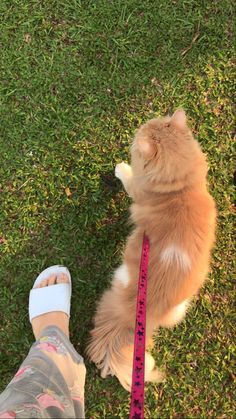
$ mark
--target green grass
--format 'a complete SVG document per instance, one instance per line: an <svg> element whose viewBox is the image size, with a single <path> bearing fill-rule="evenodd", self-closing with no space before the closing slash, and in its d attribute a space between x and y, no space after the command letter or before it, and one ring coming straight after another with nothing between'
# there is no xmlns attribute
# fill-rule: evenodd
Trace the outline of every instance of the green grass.
<svg viewBox="0 0 236 419"><path fill-rule="evenodd" d="M116 162L128 159L129 146L135 129L154 114L164 114L181 106L186 109L193 129L209 159L209 184L219 210L217 243L208 282L193 305L185 321L173 330L161 330L157 332L154 354L157 364L167 369L167 382L162 385L148 385L146 392L146 418L213 418L226 419L236 417L233 402L233 299L233 103L233 1L160 0L98 1L52 0L44 1L2 0L0 6L0 151L0 391L6 386L29 350L33 337L28 320L28 292L37 273L49 264L62 263L68 266L73 276L71 339L76 349L83 354L94 314L96 301L109 283L112 271L118 265L128 231L127 225L129 200L113 174ZM86 404L87 418L128 418L129 397L114 377L103 381L94 366L87 363ZM66 193L66 187L72 192L69 198Z"/></svg>

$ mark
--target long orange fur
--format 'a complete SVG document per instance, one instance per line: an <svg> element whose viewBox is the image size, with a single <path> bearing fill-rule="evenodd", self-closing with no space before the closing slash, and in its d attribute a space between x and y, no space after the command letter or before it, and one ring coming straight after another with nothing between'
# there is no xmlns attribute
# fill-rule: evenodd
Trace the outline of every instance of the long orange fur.
<svg viewBox="0 0 236 419"><path fill-rule="evenodd" d="M122 268L115 271L111 288L105 292L98 306L95 318L95 326L91 333L91 339L87 350L90 358L102 371L103 378L109 374L116 375L125 389L130 390L132 369L134 332L137 288L143 234L145 231L150 240L150 254L148 280L147 309L147 342L151 339L154 330L161 326L170 328L182 320L191 299L203 284L209 269L210 255L214 240L216 213L214 201L208 192L206 183L207 163L199 144L194 138L187 124L184 111L179 109L170 117L154 119L141 126L134 139L131 149L131 166L123 163L116 166L116 176L120 178L126 190L133 200L131 207L131 219L135 227L127 241ZM153 358L146 351L145 381L159 381L163 380L163 375L155 366Z"/></svg>

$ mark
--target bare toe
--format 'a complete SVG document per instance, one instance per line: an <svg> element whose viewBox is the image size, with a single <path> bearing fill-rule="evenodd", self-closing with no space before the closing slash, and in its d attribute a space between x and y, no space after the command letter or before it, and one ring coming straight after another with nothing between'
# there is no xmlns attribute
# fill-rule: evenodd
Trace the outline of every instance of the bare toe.
<svg viewBox="0 0 236 419"><path fill-rule="evenodd" d="M57 283L68 283L69 281L69 280L66 274L64 273L60 273L57 277Z"/></svg>
<svg viewBox="0 0 236 419"><path fill-rule="evenodd" d="M37 284L35 288L42 288L48 285L47 284L48 279L46 279L42 280L39 284Z"/></svg>
<svg viewBox="0 0 236 419"><path fill-rule="evenodd" d="M47 285L49 286L53 285L57 282L57 278L55 274L51 274L53 275L50 275L47 281Z"/></svg>
<svg viewBox="0 0 236 419"><path fill-rule="evenodd" d="M56 276L57 275L53 274L51 275L47 278L41 281L35 288L41 288L46 287L46 286L55 284L56 280Z"/></svg>

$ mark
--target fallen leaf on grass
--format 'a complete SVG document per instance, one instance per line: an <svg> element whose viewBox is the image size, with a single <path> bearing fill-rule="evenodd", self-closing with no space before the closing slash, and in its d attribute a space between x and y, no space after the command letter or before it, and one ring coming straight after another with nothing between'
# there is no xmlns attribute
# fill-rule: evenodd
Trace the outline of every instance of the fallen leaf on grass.
<svg viewBox="0 0 236 419"><path fill-rule="evenodd" d="M30 44L32 39L29 33L25 33L23 38L25 42L29 44L29 42Z"/></svg>
<svg viewBox="0 0 236 419"><path fill-rule="evenodd" d="M72 195L72 194L69 187L67 187L66 189L65 187L65 192L68 198L69 197Z"/></svg>

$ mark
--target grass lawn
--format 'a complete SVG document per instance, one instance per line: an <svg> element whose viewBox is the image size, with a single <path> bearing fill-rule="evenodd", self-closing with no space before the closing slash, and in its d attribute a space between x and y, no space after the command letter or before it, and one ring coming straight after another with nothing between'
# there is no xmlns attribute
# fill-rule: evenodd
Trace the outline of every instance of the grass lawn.
<svg viewBox="0 0 236 419"><path fill-rule="evenodd" d="M129 146L136 127L153 116L167 113L183 105L189 116L191 125L209 160L209 186L216 200L219 212L217 241L208 282L195 301L185 321L173 330L159 330L156 336L155 359L167 372L166 384L146 386L146 418L234 418L236 413L233 403L233 382L232 359L234 355L233 336L233 120L233 0L213 1L179 0L139 1L27 0L0 1L0 253L0 392L6 386L24 358L34 338L28 320L28 294L34 278L43 268L56 263L66 264L72 272L73 284L71 339L76 349L83 354L92 324L96 301L108 284L113 270L121 260L122 250L128 231L127 225L129 200L113 173L115 164L128 158ZM128 418L129 396L114 377L103 380L94 366L87 363L86 410L88 418Z"/></svg>

